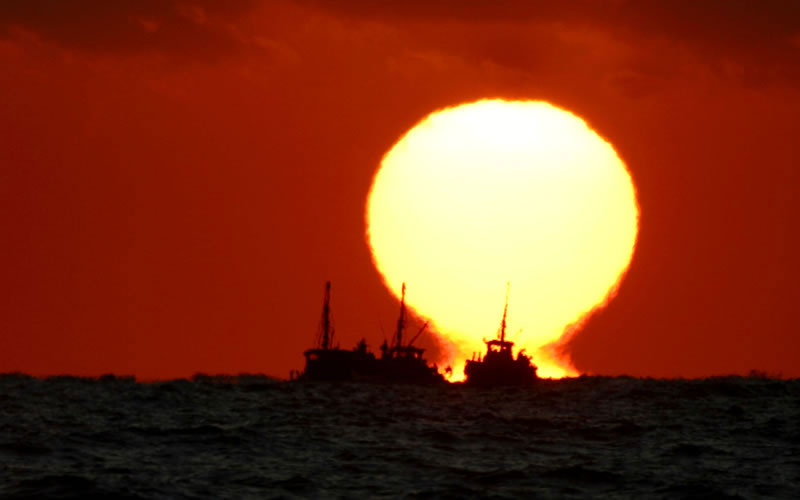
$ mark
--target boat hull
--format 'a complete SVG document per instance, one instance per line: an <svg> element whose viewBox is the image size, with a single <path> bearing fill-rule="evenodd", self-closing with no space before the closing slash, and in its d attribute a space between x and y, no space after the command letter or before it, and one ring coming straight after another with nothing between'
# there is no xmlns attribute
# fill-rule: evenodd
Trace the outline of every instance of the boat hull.
<svg viewBox="0 0 800 500"><path fill-rule="evenodd" d="M313 349L306 352L306 368L298 380L313 381L358 381L375 377L378 372L377 361L373 354L339 349Z"/></svg>
<svg viewBox="0 0 800 500"><path fill-rule="evenodd" d="M523 358L515 360L510 359L504 360L468 360L465 367L466 385L482 387L517 386L528 386L534 384L538 378L536 374L536 367L530 364L528 360Z"/></svg>

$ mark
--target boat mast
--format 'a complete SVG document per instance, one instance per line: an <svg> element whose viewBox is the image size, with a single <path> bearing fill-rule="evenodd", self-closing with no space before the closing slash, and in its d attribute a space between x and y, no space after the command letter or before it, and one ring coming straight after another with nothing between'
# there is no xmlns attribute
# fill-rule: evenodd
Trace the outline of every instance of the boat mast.
<svg viewBox="0 0 800 500"><path fill-rule="evenodd" d="M328 350L332 339L332 334L330 326L330 294L331 282L327 280L325 288L324 302L322 314L322 330L321 349Z"/></svg>
<svg viewBox="0 0 800 500"><path fill-rule="evenodd" d="M502 320L501 325L501 333L500 338L501 342L505 342L506 318L507 318L508 300L509 296L510 282L507 282L507 291L505 301L504 311Z"/></svg>
<svg viewBox="0 0 800 500"><path fill-rule="evenodd" d="M402 337L403 331L405 327L405 306L404 302L406 285L404 282L402 285L400 311L399 317L397 323L396 338L398 347L402 346Z"/></svg>

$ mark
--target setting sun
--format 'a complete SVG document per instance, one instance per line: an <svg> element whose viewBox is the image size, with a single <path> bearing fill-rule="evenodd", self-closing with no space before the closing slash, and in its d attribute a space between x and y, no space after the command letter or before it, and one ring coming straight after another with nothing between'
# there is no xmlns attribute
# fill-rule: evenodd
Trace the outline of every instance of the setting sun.
<svg viewBox="0 0 800 500"><path fill-rule="evenodd" d="M485 350L484 341L495 337L502 315L506 281L511 283L507 334L517 347L532 355L542 377L557 377L577 374L566 359L560 359L546 347L561 339L568 328L610 299L629 265L634 250L638 228L638 208L631 176L612 146L575 115L541 101L484 100L431 113L401 138L383 159L372 186L367 205L367 235L375 263L391 291L398 296L402 282L409 283L408 304L420 315L431 319L436 331L452 348L451 361L458 379L466 359Z"/></svg>

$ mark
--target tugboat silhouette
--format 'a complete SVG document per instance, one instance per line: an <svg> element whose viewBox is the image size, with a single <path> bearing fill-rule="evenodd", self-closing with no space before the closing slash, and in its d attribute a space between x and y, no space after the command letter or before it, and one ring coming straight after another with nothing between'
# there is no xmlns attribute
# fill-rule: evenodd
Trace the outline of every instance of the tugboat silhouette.
<svg viewBox="0 0 800 500"><path fill-rule="evenodd" d="M467 360L464 371L466 377L465 384L480 387L515 386L524 386L532 384L537 380L537 367L531 363L531 357L524 354L524 349L519 352L516 358L513 357L513 342L505 340L506 323L508 308L508 301L510 284L507 284L507 288L504 311L497 339L486 341L487 347L487 352L482 358Z"/></svg>
<svg viewBox="0 0 800 500"><path fill-rule="evenodd" d="M362 339L353 350L347 350L332 346L334 334L330 317L330 294L331 284L327 281L318 337L317 347L305 351L306 364L305 369L296 379L303 381L345 381L402 384L431 385L447 382L435 366L430 366L423 356L424 350L412 344L426 328L428 323L406 344L402 343L406 325L405 286L403 282L399 316L396 330L390 346L385 340L381 348L382 354L379 360L367 348L366 340Z"/></svg>

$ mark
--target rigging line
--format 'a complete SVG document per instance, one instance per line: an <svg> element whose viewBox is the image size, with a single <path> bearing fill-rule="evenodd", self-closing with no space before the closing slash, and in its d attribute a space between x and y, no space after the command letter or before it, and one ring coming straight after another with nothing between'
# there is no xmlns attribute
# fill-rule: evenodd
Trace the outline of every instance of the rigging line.
<svg viewBox="0 0 800 500"><path fill-rule="evenodd" d="M414 342L427 328L431 320L427 320L417 333L411 340L408 344L410 347Z"/></svg>

